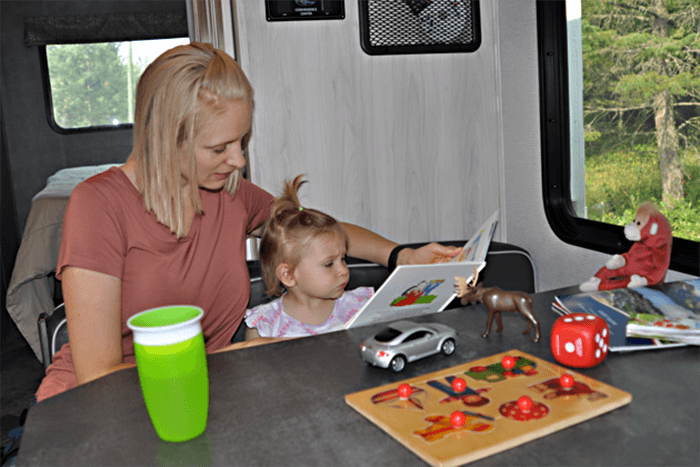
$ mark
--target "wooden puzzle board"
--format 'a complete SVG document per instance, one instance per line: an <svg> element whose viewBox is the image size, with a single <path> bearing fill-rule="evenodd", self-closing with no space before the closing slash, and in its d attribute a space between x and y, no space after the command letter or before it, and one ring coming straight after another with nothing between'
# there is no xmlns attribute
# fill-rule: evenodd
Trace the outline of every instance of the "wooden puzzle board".
<svg viewBox="0 0 700 467"><path fill-rule="evenodd" d="M465 464L509 449L611 411L631 402L631 394L575 372L517 350L506 352L436 372L346 395L346 403L390 435L426 462L435 466L451 466ZM528 412L521 411L516 402L523 395L529 396L534 404ZM449 418L456 410L464 413L465 424L455 429ZM561 385L560 378L564 373L574 377L574 386L566 390ZM409 384L413 390L408 398L400 398L398 388L401 383ZM454 391L452 383L456 377L466 381L468 387L460 392ZM514 369L506 370L500 362L507 355L516 359Z"/></svg>

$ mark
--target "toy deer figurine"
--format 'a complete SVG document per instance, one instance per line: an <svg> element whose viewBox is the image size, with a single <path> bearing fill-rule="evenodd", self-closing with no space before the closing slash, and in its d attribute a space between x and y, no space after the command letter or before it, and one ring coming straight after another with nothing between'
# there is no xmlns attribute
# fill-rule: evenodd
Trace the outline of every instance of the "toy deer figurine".
<svg viewBox="0 0 700 467"><path fill-rule="evenodd" d="M504 291L496 287L486 288L482 288L482 283L477 285L478 271L475 266L473 279L469 284L464 277L456 277L457 296L461 298L462 305L466 305L467 303L481 301L487 308L489 313L486 330L482 336L483 337L489 336L494 316L495 314L498 325L496 332L502 332L503 329L501 315L501 311L509 311L518 312L524 315L528 321L528 329L522 334L529 334L533 325L535 328L535 336L532 342L539 342L540 338L540 325L532 310L532 299L529 295L522 292L514 291Z"/></svg>

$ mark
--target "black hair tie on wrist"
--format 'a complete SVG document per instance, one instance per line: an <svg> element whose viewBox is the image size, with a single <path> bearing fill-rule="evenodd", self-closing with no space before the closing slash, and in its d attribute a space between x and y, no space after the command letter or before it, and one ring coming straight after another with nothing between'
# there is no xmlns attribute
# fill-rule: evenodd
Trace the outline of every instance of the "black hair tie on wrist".
<svg viewBox="0 0 700 467"><path fill-rule="evenodd" d="M399 253L404 249L409 247L406 245L398 245L393 248L389 256L387 267L391 273L395 269L397 265L397 261Z"/></svg>

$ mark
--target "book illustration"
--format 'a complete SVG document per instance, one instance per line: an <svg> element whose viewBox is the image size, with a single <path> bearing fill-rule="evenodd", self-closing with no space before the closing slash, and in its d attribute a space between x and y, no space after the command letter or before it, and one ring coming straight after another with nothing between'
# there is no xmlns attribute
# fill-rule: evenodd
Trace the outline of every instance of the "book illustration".
<svg viewBox="0 0 700 467"><path fill-rule="evenodd" d="M684 318L678 318L655 315L636 313L631 313L629 322L627 328L627 335L634 337L647 337L661 339L671 339L682 343L700 345L700 319Z"/></svg>
<svg viewBox="0 0 700 467"><path fill-rule="evenodd" d="M457 258L456 261L473 261L478 247L481 236L484 232L483 228L479 233L475 240L473 245L466 246Z"/></svg>
<svg viewBox="0 0 700 467"><path fill-rule="evenodd" d="M675 282L660 284L657 288L661 291L676 304L686 309L691 311L699 317L700 317L700 279L694 279L692 280Z"/></svg>
<svg viewBox="0 0 700 467"><path fill-rule="evenodd" d="M559 314L578 313L589 313L605 319L608 324L610 332L610 351L619 351L666 347L684 345L680 339L673 339L669 332L656 332L636 331L637 326L644 326L640 321L639 316L648 316L650 321L669 322L676 320L700 320L700 279L674 282L651 287L626 288L555 297L552 309ZM657 326L656 331L672 328Z"/></svg>
<svg viewBox="0 0 700 467"><path fill-rule="evenodd" d="M469 261L473 261L475 258L476 252L478 248L481 237L482 233L483 234L484 230L483 230L479 232L479 236L476 239L474 244L472 248L469 248L467 254L471 253L471 256L466 259Z"/></svg>
<svg viewBox="0 0 700 467"><path fill-rule="evenodd" d="M448 262L429 264L399 265L376 292L348 322L344 328L349 328L403 319L440 312L446 308L456 295L454 285L455 277L460 276L470 280L473 276L474 270L481 271L486 265L485 259L499 215L499 210L493 213L472 238L464 245L461 253ZM473 258L473 261L454 261L460 258Z"/></svg>
<svg viewBox="0 0 700 467"><path fill-rule="evenodd" d="M678 331L700 331L700 320L668 317L662 316L637 313L631 313L628 326L632 325L647 326L667 329L669 332Z"/></svg>
<svg viewBox="0 0 700 467"><path fill-rule="evenodd" d="M464 245L460 254L452 259L451 262L460 262L464 261L477 262L481 262L485 260L486 254L494 232L500 210L497 210L480 228L474 236Z"/></svg>
<svg viewBox="0 0 700 467"><path fill-rule="evenodd" d="M435 280L430 280L422 281L406 290L401 295L391 302L391 307L398 307L419 304L427 304L432 302L438 296L429 293L446 281L443 279L437 279Z"/></svg>

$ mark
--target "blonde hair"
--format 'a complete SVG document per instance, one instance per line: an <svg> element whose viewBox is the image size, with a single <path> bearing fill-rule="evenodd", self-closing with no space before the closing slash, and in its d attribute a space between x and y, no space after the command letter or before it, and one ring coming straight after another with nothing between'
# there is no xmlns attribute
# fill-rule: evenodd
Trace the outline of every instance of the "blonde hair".
<svg viewBox="0 0 700 467"><path fill-rule="evenodd" d="M194 138L202 129L203 122L211 115L225 110L228 103L239 100L248 103L251 111L253 107L253 90L245 74L235 60L223 51L214 48L211 44L193 42L187 45L177 46L163 53L144 71L137 86L134 122L134 143L130 158L135 161L136 187L143 197L145 211L153 211L158 221L168 227L179 239L185 236L185 195L188 191L196 214L204 213L199 193L196 159L194 153ZM227 179L224 189L234 196L240 184L241 172L238 168ZM188 182L183 187L182 174Z"/></svg>
<svg viewBox="0 0 700 467"><path fill-rule="evenodd" d="M274 203L271 209L271 215L261 240L260 253L262 274L266 289L266 293L271 297L279 296L285 291L276 273L278 266L283 263L287 263L293 269L299 264L310 243L321 236L332 235L340 236L343 240L347 250L348 242L348 236L341 224L334 218L322 212L302 207L298 197L298 189L306 182L302 180L303 175L299 175L292 181L286 180L283 193Z"/></svg>

